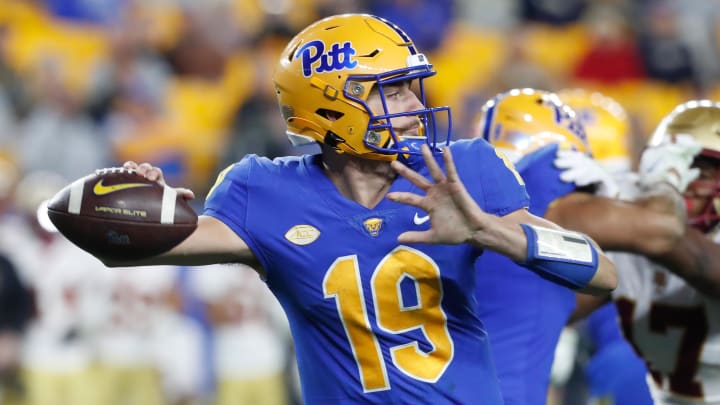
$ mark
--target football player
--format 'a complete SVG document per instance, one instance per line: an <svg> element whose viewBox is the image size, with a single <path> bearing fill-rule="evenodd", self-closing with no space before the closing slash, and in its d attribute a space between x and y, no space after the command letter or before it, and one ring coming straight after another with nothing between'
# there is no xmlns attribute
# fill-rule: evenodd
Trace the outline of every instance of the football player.
<svg viewBox="0 0 720 405"><path fill-rule="evenodd" d="M37 171L25 174L14 192L15 217L5 219L0 228L0 244L17 265L22 279L31 290L32 298L32 316L25 332L21 349L22 382L25 404L49 405L63 403L98 403L100 393L93 365L97 320L102 317L103 311L98 303L103 301L104 266L55 232L47 219L38 208L42 202L62 188L66 179L52 172ZM13 311L5 306L3 311Z"/></svg>
<svg viewBox="0 0 720 405"><path fill-rule="evenodd" d="M588 386L589 403L611 403L615 405L649 405L653 404L645 379L647 369L643 361L624 337L620 328L618 311L614 303L608 302L588 316L584 321L570 327L567 331L577 330L583 339L581 346L587 347L591 352L584 366L584 372ZM637 175L632 172L633 160L631 150L632 134L629 116L623 106L613 99L599 92L576 88L558 91L559 98L575 111L585 130L592 152L593 157L618 183L619 189L623 189L622 183L637 181Z"/></svg>
<svg viewBox="0 0 720 405"><path fill-rule="evenodd" d="M485 331L474 309L475 260L483 250L493 250L536 271L565 280L579 290L606 293L615 287L615 267L592 241L582 234L569 232L527 212L528 199L520 177L483 139L460 141L439 149L450 137L439 133L441 123L451 123L449 107L426 107L422 81L436 73L405 32L392 23L371 15L347 14L322 19L300 32L281 53L274 75L276 93L289 138L295 144L320 143L320 154L269 160L251 154L222 172L208 197L196 230L180 245L154 259L132 263L204 264L238 262L254 265L287 313L295 345L304 402L309 404L388 403L473 403L496 404L502 401ZM126 163L150 179L162 181L161 171L148 164ZM554 242L554 249L535 249Z"/></svg>
<svg viewBox="0 0 720 405"><path fill-rule="evenodd" d="M669 252L651 261L644 257L625 253L613 253L613 257L619 267L620 286L612 295L620 313L624 334L648 364L650 372L646 378L656 404L720 404L720 267L720 249L718 242L720 155L720 103L704 100L693 100L679 105L663 120L650 138L648 150L657 152L642 156L640 167L655 169L671 164L676 157L660 148L674 140L693 139L702 145L702 150L694 161L692 170L699 172L699 178L689 184L684 194L687 208L688 226L684 238ZM585 312L594 305L600 305L604 300L584 296L578 311Z"/></svg>
<svg viewBox="0 0 720 405"><path fill-rule="evenodd" d="M211 337L213 374L216 381L215 405L237 405L246 404L285 405L291 402L288 397L289 391L284 374L288 365L295 360L289 358L287 321L278 303L264 284L252 271L247 271L239 265L211 265L189 272L191 290L205 306L211 327Z"/></svg>
<svg viewBox="0 0 720 405"><path fill-rule="evenodd" d="M605 249L626 250L648 255L656 255L669 251L682 235L684 228L680 194L674 190L666 195L647 196L631 203L592 194L615 195L618 189L608 174L602 183L592 176L593 183L583 183L588 171L593 174L605 172L593 166L586 134L574 111L560 101L556 94L534 89L514 89L498 94L484 105L479 118L475 135L487 140L513 160L531 198L530 211L536 215L551 219L568 228L588 233ZM477 260L478 278L477 291L478 313L485 325L492 340L492 349L506 404L545 404L554 352L559 335L567 323L575 305L575 291L562 287L562 280L540 273L531 272L496 252L487 252ZM573 163L577 158L588 164L571 171L565 169L568 160ZM657 187L670 187L658 182ZM690 158L684 162L689 167Z"/></svg>

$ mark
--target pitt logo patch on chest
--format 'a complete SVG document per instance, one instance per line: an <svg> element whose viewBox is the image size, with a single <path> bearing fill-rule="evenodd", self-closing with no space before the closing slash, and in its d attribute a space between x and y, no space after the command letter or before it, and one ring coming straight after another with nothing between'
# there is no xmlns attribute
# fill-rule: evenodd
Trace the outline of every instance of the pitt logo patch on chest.
<svg viewBox="0 0 720 405"><path fill-rule="evenodd" d="M305 44L296 51L295 58L301 58L302 68L304 77L310 77L313 73L321 73L355 68L358 63L351 57L356 54L356 50L352 46L351 42L337 43L333 43L327 52L325 42L318 40L314 40Z"/></svg>
<svg viewBox="0 0 720 405"><path fill-rule="evenodd" d="M374 237L378 236L380 231L382 227L383 221L381 218L369 218L362 223L365 229L370 235Z"/></svg>
<svg viewBox="0 0 720 405"><path fill-rule="evenodd" d="M310 225L296 225L286 232L285 237L287 240L294 244L302 246L310 244L314 242L320 235L320 231L316 228Z"/></svg>

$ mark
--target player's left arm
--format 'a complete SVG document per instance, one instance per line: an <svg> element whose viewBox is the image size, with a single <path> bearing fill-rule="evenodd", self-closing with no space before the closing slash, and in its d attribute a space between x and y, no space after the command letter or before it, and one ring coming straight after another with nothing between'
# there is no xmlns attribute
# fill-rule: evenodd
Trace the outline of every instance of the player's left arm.
<svg viewBox="0 0 720 405"><path fill-rule="evenodd" d="M684 238L677 243L671 251L653 259L683 279L699 291L708 296L720 300L720 246L712 241L707 235L692 227L687 227Z"/></svg>
<svg viewBox="0 0 720 405"><path fill-rule="evenodd" d="M607 258L597 244L585 235L567 231L551 222L533 215L523 208L501 217L484 212L467 191L458 174L449 148L444 149L443 157L447 175L440 169L428 148L423 144L422 152L431 177L431 181L399 162L392 162L393 168L401 175L425 192L424 196L407 192L395 192L387 194L389 199L423 209L430 215L431 227L425 231L412 231L401 234L397 240L401 243L422 243L453 244L468 243L481 249L490 249L506 256L530 269L566 286L589 293L606 293L617 286L617 276L614 264Z"/></svg>
<svg viewBox="0 0 720 405"><path fill-rule="evenodd" d="M521 257L512 259L523 264L530 269L559 283L575 289L579 292L591 294L605 294L617 287L617 275L615 266L594 240L584 233L572 232L546 219L534 215L525 209L521 209L499 218L507 228L506 232L512 232L513 225L522 229L525 239L514 242L525 247Z"/></svg>

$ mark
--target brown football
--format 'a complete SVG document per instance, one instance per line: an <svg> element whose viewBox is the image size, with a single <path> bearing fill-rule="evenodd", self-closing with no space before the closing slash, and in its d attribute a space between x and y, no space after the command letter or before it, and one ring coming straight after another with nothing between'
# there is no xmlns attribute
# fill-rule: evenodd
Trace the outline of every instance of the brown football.
<svg viewBox="0 0 720 405"><path fill-rule="evenodd" d="M189 203L172 188L163 186L140 175L135 171L122 168L106 168L77 180L59 191L48 204L48 214L55 227L68 239L84 250L98 257L119 260L132 260L150 257L169 250L187 238L197 228L197 215Z"/></svg>

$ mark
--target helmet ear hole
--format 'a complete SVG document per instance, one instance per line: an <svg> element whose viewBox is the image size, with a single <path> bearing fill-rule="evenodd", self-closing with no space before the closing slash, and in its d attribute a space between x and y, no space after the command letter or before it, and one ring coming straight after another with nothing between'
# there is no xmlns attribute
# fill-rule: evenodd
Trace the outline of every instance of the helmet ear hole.
<svg viewBox="0 0 720 405"><path fill-rule="evenodd" d="M331 121L336 121L343 117L345 115L342 112L328 109L318 109L315 113L320 116Z"/></svg>

